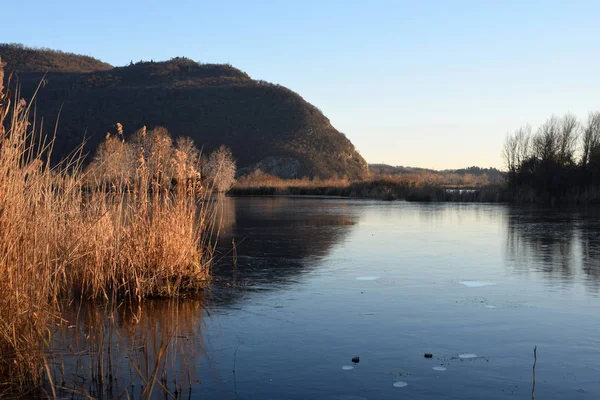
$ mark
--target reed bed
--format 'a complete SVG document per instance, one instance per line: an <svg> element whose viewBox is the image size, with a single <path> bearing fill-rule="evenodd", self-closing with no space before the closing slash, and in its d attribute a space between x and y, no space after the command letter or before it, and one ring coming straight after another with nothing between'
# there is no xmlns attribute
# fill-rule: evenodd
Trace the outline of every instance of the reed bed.
<svg viewBox="0 0 600 400"><path fill-rule="evenodd" d="M214 237L219 229L215 219L217 203L210 198L212 190L189 173L197 162L176 149L161 153L140 150L127 173L107 175L114 157L95 162L95 168L84 168L81 148L57 165L50 165L53 139L44 135L43 125L36 124L30 105L16 93L12 95L0 85L0 392L22 393L52 382L47 360L55 330L71 323L64 312L72 302L98 301L122 307L126 304L133 309L141 300L151 297L176 297L185 292L200 289L209 282ZM117 125L117 141L125 146L121 126ZM161 141L165 135L148 135Z"/></svg>
<svg viewBox="0 0 600 400"><path fill-rule="evenodd" d="M328 196L381 199L386 200L400 200L433 202L442 201L493 202L503 201L503 185L496 183L489 183L486 175L474 176L470 174L440 173L424 171L394 175L382 175L374 174L366 178L352 181L347 179L283 179L258 171L238 179L234 187L228 192L234 195L295 195Z"/></svg>

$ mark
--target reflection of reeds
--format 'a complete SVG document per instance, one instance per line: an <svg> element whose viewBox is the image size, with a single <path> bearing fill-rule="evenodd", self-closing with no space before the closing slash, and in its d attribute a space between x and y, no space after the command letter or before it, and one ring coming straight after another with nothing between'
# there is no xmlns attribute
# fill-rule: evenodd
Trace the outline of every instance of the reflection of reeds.
<svg viewBox="0 0 600 400"><path fill-rule="evenodd" d="M142 299L154 296L173 297L184 291L203 287L210 277L211 233L216 233L213 202L209 198L210 194L197 181L181 179L175 188L156 167L151 175L145 165L153 160L140 158L137 168L128 179L127 185L112 182L112 188L90 185L90 180L83 171L81 150L52 168L49 162L53 141L46 141L40 127L30 123L30 108L23 99L0 92L0 182L0 390L5 387L23 392L28 388L40 386L47 374L46 356L51 347L53 326L73 323L65 316L63 304L73 300L86 301L123 302L133 307ZM105 362L99 362L97 377L104 376ZM112 337L109 333L97 332L93 334ZM10 106L10 113L4 112Z"/></svg>
<svg viewBox="0 0 600 400"><path fill-rule="evenodd" d="M53 380L63 394L76 394L82 397L103 398L150 398L158 396L175 398L181 396L182 391L190 391L197 378L196 364L199 356L203 354L203 339L201 329L204 310L202 298L183 300L152 300L142 303L137 310L126 307L115 308L109 305L85 303L77 307L69 307L65 317L75 323L70 326L64 325L55 333L53 343L54 351L49 361Z"/></svg>

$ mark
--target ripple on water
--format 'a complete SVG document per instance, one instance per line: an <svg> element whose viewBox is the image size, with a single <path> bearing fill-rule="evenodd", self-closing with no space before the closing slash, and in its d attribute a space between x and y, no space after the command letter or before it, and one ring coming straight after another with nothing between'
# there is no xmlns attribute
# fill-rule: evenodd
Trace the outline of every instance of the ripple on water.
<svg viewBox="0 0 600 400"><path fill-rule="evenodd" d="M433 370L438 371L444 371L448 370L444 367L440 366L436 366L432 368Z"/></svg>
<svg viewBox="0 0 600 400"><path fill-rule="evenodd" d="M408 384L405 382L401 381L396 381L393 385L394 387L403 388L401 387L406 387Z"/></svg>
<svg viewBox="0 0 600 400"><path fill-rule="evenodd" d="M481 287L495 285L495 283L482 281L459 281L458 283L468 287Z"/></svg>
<svg viewBox="0 0 600 400"><path fill-rule="evenodd" d="M476 355L478 354L470 353L459 354L459 358L464 359L471 359L479 357Z"/></svg>
<svg viewBox="0 0 600 400"><path fill-rule="evenodd" d="M350 365L344 365L343 367L342 365L342 370L350 370L354 369L354 367Z"/></svg>
<svg viewBox="0 0 600 400"><path fill-rule="evenodd" d="M356 280L365 281L373 281L379 279L379 277L373 276L363 276L359 277L356 277Z"/></svg>

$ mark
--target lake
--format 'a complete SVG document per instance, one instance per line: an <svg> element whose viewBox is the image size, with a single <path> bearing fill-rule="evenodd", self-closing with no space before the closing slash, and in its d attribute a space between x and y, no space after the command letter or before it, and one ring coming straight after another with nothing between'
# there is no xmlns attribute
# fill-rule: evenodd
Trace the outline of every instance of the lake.
<svg viewBox="0 0 600 400"><path fill-rule="evenodd" d="M595 399L600 398L600 210L553 210L493 204L424 204L361 200L290 198L226 198L212 288L202 299L181 300L177 303L147 302L140 317L119 315L119 327L134 317L138 333L158 327L177 327L176 342L164 346L174 349L169 360L175 376L163 378L165 387L178 379L180 397L238 399L476 399L531 398L535 345L537 349L535 398L543 399ZM116 356L130 359L137 356L118 349L137 345L119 334ZM121 375L136 373L122 363ZM156 343L137 347L161 347Z"/></svg>

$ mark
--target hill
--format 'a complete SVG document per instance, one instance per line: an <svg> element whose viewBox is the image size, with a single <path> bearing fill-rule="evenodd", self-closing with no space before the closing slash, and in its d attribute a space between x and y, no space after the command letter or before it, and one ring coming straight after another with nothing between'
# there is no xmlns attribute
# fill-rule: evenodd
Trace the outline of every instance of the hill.
<svg viewBox="0 0 600 400"><path fill-rule="evenodd" d="M54 65L45 77L47 83L37 97L37 115L45 118L45 126L53 126L60 109L59 131L55 148L55 158L65 156L87 137L86 150L92 151L117 122L124 125L126 132L131 132L143 126L164 126L175 136L189 136L207 152L223 144L230 147L242 174L259 168L264 172L284 177L341 177L358 178L368 173L368 166L345 135L337 131L323 113L296 93L282 86L252 79L245 73L229 65L201 64L186 58L176 58L163 62L142 62L115 68L92 58L52 51L29 49L19 46L1 45L0 57L8 63L8 70L16 68L25 99L30 96L42 77L40 65Z"/></svg>

